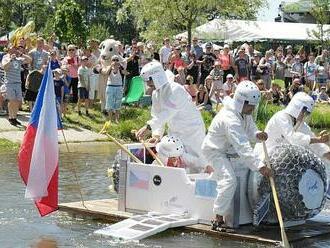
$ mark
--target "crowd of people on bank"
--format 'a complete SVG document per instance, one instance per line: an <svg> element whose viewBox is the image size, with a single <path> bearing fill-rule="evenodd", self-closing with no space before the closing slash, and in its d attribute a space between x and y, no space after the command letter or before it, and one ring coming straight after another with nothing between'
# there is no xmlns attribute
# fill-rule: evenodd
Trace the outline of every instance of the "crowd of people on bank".
<svg viewBox="0 0 330 248"><path fill-rule="evenodd" d="M74 104L79 115L83 115L81 107L85 107L85 115L90 116L89 109L97 99L101 99L101 110L113 120L118 123L122 97L127 93L132 78L140 75L141 69L145 64L153 60L160 61L164 68L174 73L174 81L184 86L198 109L213 110L214 104L219 105L226 96L232 96L239 83L244 80L250 80L256 84L265 100L273 103L286 105L297 92L303 91L312 96L314 100L323 103L330 103L329 93L330 89L328 85L330 72L328 51L324 49L320 55L311 52L307 53L302 46L295 54L291 45L268 50L263 54L253 48L253 46L245 43L237 48L232 48L226 43L222 47L208 42L202 45L198 38L194 37L190 46L185 38L179 38L171 42L170 38L164 38L163 44L159 50L153 42L142 43L136 39L132 40L130 45L125 45L117 42L116 46L118 55L114 55L109 66L104 68L100 65L101 53L100 41L94 39L86 41L86 46L80 47L73 44L63 46L54 35L45 40L38 37L34 49L26 50L24 37L20 40L17 46L9 45L1 55L0 82L0 116L8 113L10 124L19 125L16 117L23 100L27 102L31 111L36 98L43 74L49 61L54 74L54 85L59 112L65 115L69 101ZM154 88L148 87L145 93L150 96ZM106 78L106 85L99 82L101 76Z"/></svg>

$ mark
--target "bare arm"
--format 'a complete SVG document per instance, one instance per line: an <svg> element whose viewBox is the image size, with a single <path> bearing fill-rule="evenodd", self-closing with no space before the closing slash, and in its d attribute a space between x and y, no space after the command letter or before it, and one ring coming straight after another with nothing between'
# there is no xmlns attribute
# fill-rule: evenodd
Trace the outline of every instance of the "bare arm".
<svg viewBox="0 0 330 248"><path fill-rule="evenodd" d="M32 59L29 55L23 54L21 56L23 59L23 64L28 64L32 63Z"/></svg>
<svg viewBox="0 0 330 248"><path fill-rule="evenodd" d="M5 71L8 71L9 69L10 64L12 61L13 57L16 57L12 55L8 55L10 56L6 56L2 61L2 65Z"/></svg>

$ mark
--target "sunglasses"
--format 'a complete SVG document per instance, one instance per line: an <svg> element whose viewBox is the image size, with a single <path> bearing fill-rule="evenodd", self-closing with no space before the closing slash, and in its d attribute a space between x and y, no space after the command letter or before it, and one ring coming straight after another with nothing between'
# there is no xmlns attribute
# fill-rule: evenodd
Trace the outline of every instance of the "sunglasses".
<svg viewBox="0 0 330 248"><path fill-rule="evenodd" d="M118 59L114 59L111 61L115 62L119 62L119 60Z"/></svg>
<svg viewBox="0 0 330 248"><path fill-rule="evenodd" d="M70 49L67 51L75 51L75 49Z"/></svg>

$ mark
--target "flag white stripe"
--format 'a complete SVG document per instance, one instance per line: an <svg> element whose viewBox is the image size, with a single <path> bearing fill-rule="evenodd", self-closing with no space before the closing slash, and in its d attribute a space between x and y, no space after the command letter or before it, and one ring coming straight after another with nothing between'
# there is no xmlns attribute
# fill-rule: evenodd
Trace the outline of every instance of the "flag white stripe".
<svg viewBox="0 0 330 248"><path fill-rule="evenodd" d="M29 173L25 195L26 198L30 198L37 200L48 195L47 188L58 164L58 151L57 116L53 78L49 67L47 71L48 75L47 82L45 89L45 93L39 119L39 122L36 134L31 160Z"/></svg>

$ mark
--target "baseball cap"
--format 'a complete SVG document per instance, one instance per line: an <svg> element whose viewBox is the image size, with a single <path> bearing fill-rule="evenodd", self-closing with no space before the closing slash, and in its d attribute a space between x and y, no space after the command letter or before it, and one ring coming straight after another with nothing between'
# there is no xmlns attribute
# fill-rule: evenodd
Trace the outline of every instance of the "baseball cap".
<svg viewBox="0 0 330 248"><path fill-rule="evenodd" d="M212 43L208 42L209 43L206 43L205 47L208 48L212 48Z"/></svg>
<svg viewBox="0 0 330 248"><path fill-rule="evenodd" d="M233 78L233 75L232 74L228 74L226 77L226 79L231 78Z"/></svg>
<svg viewBox="0 0 330 248"><path fill-rule="evenodd" d="M57 73L62 74L62 70L59 68L56 69L52 71L55 73Z"/></svg>
<svg viewBox="0 0 330 248"><path fill-rule="evenodd" d="M228 44L225 44L224 47L224 49L229 49L230 48Z"/></svg>

